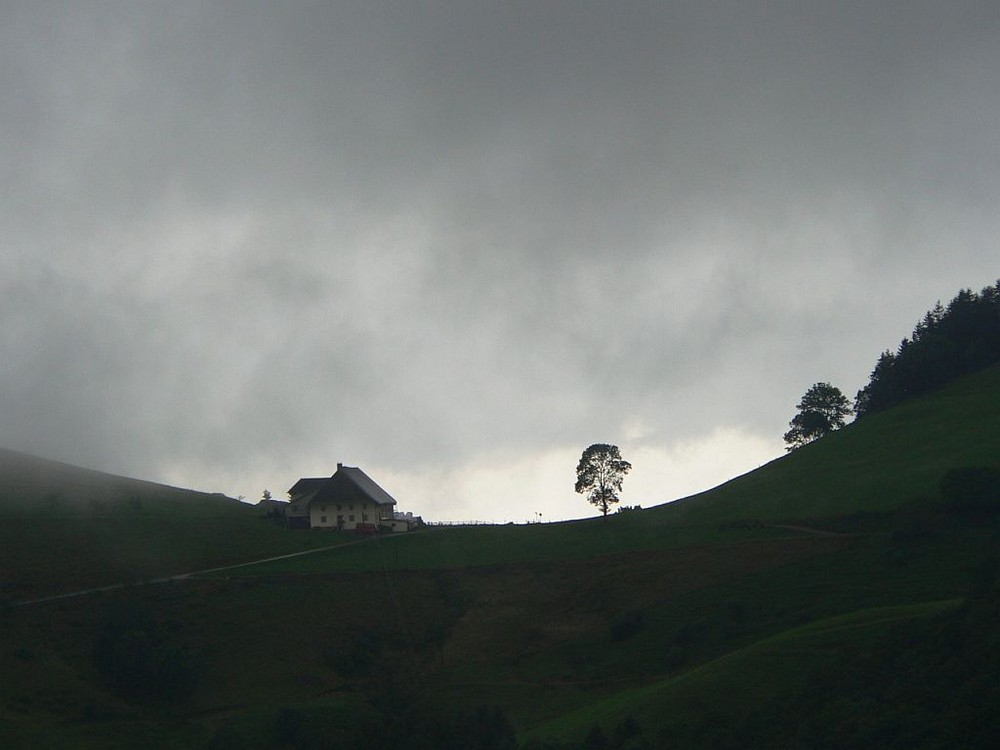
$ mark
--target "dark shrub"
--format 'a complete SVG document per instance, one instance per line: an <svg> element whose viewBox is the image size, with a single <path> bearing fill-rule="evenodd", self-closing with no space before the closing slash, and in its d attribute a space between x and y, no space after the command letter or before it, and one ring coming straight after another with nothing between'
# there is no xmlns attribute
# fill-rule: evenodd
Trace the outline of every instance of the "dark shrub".
<svg viewBox="0 0 1000 750"><path fill-rule="evenodd" d="M112 602L94 648L95 665L109 686L123 697L140 701L181 702L189 697L198 683L199 671L191 654L167 639L164 631L148 609L133 600Z"/></svg>
<svg viewBox="0 0 1000 750"><path fill-rule="evenodd" d="M987 467L965 467L950 470L941 481L939 487L941 497L946 509L952 513L971 515L992 515L1000 511L1000 470Z"/></svg>
<svg viewBox="0 0 1000 750"><path fill-rule="evenodd" d="M278 711L271 728L272 737L276 746L282 748L296 748L296 750L303 750L312 744L311 739L312 732L307 718L303 712L297 709L287 707Z"/></svg>
<svg viewBox="0 0 1000 750"><path fill-rule="evenodd" d="M231 727L222 727L215 733L207 746L207 750L245 750L248 745L247 739L238 731Z"/></svg>
<svg viewBox="0 0 1000 750"><path fill-rule="evenodd" d="M356 679L369 676L379 656L382 646L382 639L378 634L367 630L359 630L352 637L350 645L328 652L325 657L325 663L343 677L347 679Z"/></svg>
<svg viewBox="0 0 1000 750"><path fill-rule="evenodd" d="M608 746L608 742L605 734L599 725L594 725L589 731L585 738L582 746L583 750L605 750Z"/></svg>
<svg viewBox="0 0 1000 750"><path fill-rule="evenodd" d="M644 617L642 611L632 610L624 613L611 624L610 633L612 641L616 642L620 642L631 638L641 631L644 625Z"/></svg>

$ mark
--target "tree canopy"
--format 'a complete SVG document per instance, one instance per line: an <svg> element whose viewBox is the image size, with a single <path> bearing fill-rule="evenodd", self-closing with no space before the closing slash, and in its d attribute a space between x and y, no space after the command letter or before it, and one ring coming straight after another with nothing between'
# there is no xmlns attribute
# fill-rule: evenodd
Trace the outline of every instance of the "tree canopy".
<svg viewBox="0 0 1000 750"><path fill-rule="evenodd" d="M799 411L790 422L790 430L783 435L787 450L791 451L844 426L847 415L851 414L850 402L838 388L826 382L818 382L808 389L797 406Z"/></svg>
<svg viewBox="0 0 1000 750"><path fill-rule="evenodd" d="M915 327L911 337L903 339L895 353L887 350L881 354L871 374L869 383L857 393L854 409L858 417L883 409L940 387L961 376L1000 362L1000 280L994 286L986 287L978 294L967 289L960 291L945 308L939 301Z"/></svg>
<svg viewBox="0 0 1000 750"><path fill-rule="evenodd" d="M587 500L601 511L603 516L607 516L611 505L620 502L618 494L621 490L624 477L631 469L631 464L623 459L618 446L607 444L594 444L584 450L576 470L577 476L575 491L582 494L587 492Z"/></svg>

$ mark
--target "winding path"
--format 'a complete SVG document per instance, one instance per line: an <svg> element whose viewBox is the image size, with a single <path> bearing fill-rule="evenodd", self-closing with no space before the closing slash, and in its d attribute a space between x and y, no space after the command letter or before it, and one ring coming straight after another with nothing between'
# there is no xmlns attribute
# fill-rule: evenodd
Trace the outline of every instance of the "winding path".
<svg viewBox="0 0 1000 750"><path fill-rule="evenodd" d="M137 582L113 584L27 600L12 603L12 607L21 607L88 595L101 592L114 591L131 587L185 580L191 577L256 565L323 552L339 548L360 544L368 540L363 538L358 540L292 553L284 554L246 562L160 577Z"/></svg>

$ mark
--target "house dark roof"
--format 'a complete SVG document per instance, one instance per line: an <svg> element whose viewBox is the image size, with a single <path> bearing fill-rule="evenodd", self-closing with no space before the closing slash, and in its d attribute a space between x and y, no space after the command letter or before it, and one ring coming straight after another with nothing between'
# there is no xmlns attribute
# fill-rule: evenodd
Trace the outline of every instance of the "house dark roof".
<svg viewBox="0 0 1000 750"><path fill-rule="evenodd" d="M337 472L331 480L335 479L339 475L343 475L365 494L369 498L379 505L395 505L396 501L381 487L358 467L339 466Z"/></svg>
<svg viewBox="0 0 1000 750"><path fill-rule="evenodd" d="M289 496L294 500L307 495L314 494L325 483L330 481L331 477L322 477L318 478L300 478L288 491Z"/></svg>
<svg viewBox="0 0 1000 750"><path fill-rule="evenodd" d="M349 467L338 464L337 472L333 476L326 478L302 478L288 491L293 500L305 500L307 505L317 500L336 502L360 502L367 500L380 505L395 505L396 501L382 488L358 467Z"/></svg>

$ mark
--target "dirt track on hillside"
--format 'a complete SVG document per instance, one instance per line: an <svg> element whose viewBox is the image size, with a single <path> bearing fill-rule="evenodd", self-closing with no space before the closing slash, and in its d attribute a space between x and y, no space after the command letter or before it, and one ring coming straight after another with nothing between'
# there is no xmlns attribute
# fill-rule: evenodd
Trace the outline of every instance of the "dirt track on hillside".
<svg viewBox="0 0 1000 750"><path fill-rule="evenodd" d="M112 584L99 587L95 587L17 602L13 602L12 606L21 607L68 599L93 594L119 590L132 587L180 581L196 576L212 574L255 565L313 554L339 548L363 543L366 539L359 540L270 557L241 563L160 577L137 582Z"/></svg>

